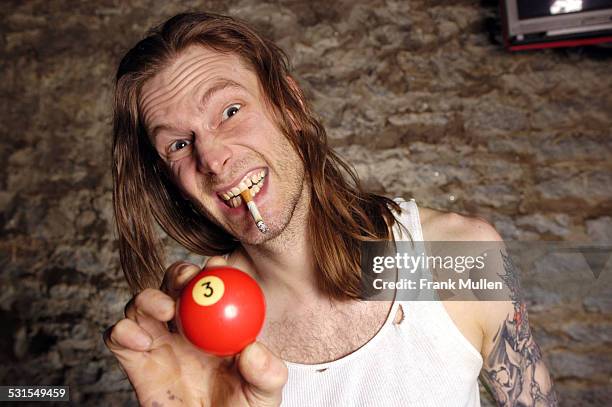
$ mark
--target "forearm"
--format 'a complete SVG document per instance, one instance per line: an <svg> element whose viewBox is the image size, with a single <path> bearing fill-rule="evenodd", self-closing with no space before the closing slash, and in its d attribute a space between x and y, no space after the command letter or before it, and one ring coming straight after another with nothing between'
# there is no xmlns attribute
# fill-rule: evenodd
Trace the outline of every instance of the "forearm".
<svg viewBox="0 0 612 407"><path fill-rule="evenodd" d="M519 341L515 341L511 333L513 326L507 321L498 333L494 348L488 356L486 365L481 372L481 379L500 406L557 406L557 399L549 372L545 364L539 347L535 342L530 332Z"/></svg>
<svg viewBox="0 0 612 407"><path fill-rule="evenodd" d="M541 351L534 339L531 332L526 304L521 297L518 273L509 257L502 252L503 270L499 275L504 281L510 292L509 301L494 304L498 317L491 318L488 331L495 335L486 335L485 344L484 362L481 377L500 406L557 406L557 400L550 374L544 362ZM499 317L500 313L506 317Z"/></svg>

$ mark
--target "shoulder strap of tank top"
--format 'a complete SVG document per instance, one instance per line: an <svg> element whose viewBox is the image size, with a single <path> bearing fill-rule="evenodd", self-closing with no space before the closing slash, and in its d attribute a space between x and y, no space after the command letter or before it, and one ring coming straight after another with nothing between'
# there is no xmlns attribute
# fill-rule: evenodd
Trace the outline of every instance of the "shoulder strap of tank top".
<svg viewBox="0 0 612 407"><path fill-rule="evenodd" d="M394 236L397 241L405 241L409 240L418 241L423 241L423 237L418 208L415 200L411 199L407 201L400 197L398 197L393 200L397 202L402 210L397 219L407 228L411 235L407 237L405 232L398 224L394 225Z"/></svg>

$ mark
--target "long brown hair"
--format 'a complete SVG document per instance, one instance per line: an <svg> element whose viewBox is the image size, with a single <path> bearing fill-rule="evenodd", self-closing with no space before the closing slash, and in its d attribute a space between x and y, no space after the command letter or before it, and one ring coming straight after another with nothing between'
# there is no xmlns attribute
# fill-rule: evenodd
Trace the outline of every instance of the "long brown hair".
<svg viewBox="0 0 612 407"><path fill-rule="evenodd" d="M136 292L146 287L157 286L164 271L164 252L156 232L154 220L172 238L191 252L207 256L229 253L241 243L208 219L196 205L184 198L173 182L167 167L149 141L139 112L138 97L143 84L169 64L183 50L190 45L199 44L219 52L236 54L256 73L268 104L272 109L279 126L300 156L311 186L311 199L308 226L320 289L334 299L360 298L360 244L365 241L394 239L389 228L396 221L391 209L399 212L399 205L388 198L364 192L354 170L328 147L326 133L298 88L289 81L288 58L280 48L258 34L245 23L230 17L208 13L187 13L175 16L154 29L125 55L118 68L114 104L114 134L112 150L114 188L113 199L118 235L121 265L131 289Z"/></svg>

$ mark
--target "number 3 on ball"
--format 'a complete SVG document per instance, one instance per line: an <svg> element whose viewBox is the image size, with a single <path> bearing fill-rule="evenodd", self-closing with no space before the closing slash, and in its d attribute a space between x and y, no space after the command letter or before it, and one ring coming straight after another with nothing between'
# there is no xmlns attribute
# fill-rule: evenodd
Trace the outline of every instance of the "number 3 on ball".
<svg viewBox="0 0 612 407"><path fill-rule="evenodd" d="M196 303L202 306L209 306L218 302L223 296L225 289L224 283L219 277L213 276L205 276L198 281L193 287L192 293L193 299Z"/></svg>

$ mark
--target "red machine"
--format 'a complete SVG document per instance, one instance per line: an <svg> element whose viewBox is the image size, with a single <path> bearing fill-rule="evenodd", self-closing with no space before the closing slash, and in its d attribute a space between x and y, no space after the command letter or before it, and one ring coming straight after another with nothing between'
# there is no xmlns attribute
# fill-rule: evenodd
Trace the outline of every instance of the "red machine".
<svg viewBox="0 0 612 407"><path fill-rule="evenodd" d="M608 43L612 44L612 0L501 0L500 6L504 30L504 39L506 47L513 51L542 48L563 47Z"/></svg>

